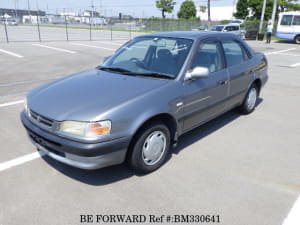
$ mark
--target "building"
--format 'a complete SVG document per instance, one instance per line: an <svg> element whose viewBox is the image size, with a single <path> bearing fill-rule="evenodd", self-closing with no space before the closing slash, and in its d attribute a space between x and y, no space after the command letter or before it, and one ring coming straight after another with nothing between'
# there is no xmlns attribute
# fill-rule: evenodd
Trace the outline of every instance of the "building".
<svg viewBox="0 0 300 225"><path fill-rule="evenodd" d="M47 14L43 11L37 10L26 10L14 9L10 9L0 8L0 17L8 17L12 19L14 19L19 23L29 23L36 24L39 18L44 16Z"/></svg>
<svg viewBox="0 0 300 225"><path fill-rule="evenodd" d="M230 20L231 20L235 17L232 16L236 9L235 6L223 6L221 7L211 7L210 12L212 21ZM207 8L206 11L204 13L200 11L200 9L198 6L197 13L197 17L200 17L201 21L207 21L208 19L208 12Z"/></svg>

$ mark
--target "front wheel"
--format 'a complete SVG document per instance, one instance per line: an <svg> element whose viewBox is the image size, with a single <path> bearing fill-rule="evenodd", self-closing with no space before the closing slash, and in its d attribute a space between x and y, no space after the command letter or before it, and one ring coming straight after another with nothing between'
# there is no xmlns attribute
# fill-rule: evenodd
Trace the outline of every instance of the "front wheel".
<svg viewBox="0 0 300 225"><path fill-rule="evenodd" d="M240 111L244 114L248 114L254 111L254 110L256 106L257 101L259 93L259 90L257 86L258 85L252 84L249 90L248 91L246 96L242 104L239 108Z"/></svg>
<svg viewBox="0 0 300 225"><path fill-rule="evenodd" d="M170 146L170 132L168 128L164 124L157 122L150 124L140 131L136 139L133 144L129 158L129 163L132 168L136 171L140 173L149 173L155 170L161 166L164 162L169 150Z"/></svg>

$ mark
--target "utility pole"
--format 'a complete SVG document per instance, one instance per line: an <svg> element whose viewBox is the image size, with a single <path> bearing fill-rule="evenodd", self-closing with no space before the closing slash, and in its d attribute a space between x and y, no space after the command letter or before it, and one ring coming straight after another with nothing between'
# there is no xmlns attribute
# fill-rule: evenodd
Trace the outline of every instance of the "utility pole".
<svg viewBox="0 0 300 225"><path fill-rule="evenodd" d="M28 11L30 23L32 23L31 18L31 14L30 5L30 1L29 0L27 1L28 5Z"/></svg>
<svg viewBox="0 0 300 225"><path fill-rule="evenodd" d="M91 1L92 14L91 19L92 21L90 22L94 23L94 9L95 5L94 7L94 1L92 0Z"/></svg>
<svg viewBox="0 0 300 225"><path fill-rule="evenodd" d="M235 10L236 0L233 0L233 4L232 15L232 20L234 17Z"/></svg>
<svg viewBox="0 0 300 225"><path fill-rule="evenodd" d="M37 10L37 24L38 32L39 42L41 42L40 26L39 8L38 1L39 0L36 0Z"/></svg>
<svg viewBox="0 0 300 225"><path fill-rule="evenodd" d="M259 28L259 33L262 33L262 29L264 18L265 11L266 5L266 0L264 0L263 3L263 5L261 17Z"/></svg>
<svg viewBox="0 0 300 225"><path fill-rule="evenodd" d="M15 19L17 19L17 0L14 1L15 15Z"/></svg>
<svg viewBox="0 0 300 225"><path fill-rule="evenodd" d="M100 16L103 16L102 9L102 0L100 0L100 11L99 9L100 13Z"/></svg>
<svg viewBox="0 0 300 225"><path fill-rule="evenodd" d="M274 0L273 7L272 16L271 20L273 28L274 26L275 17L277 10L277 1L279 0Z"/></svg>
<svg viewBox="0 0 300 225"><path fill-rule="evenodd" d="M209 29L211 25L211 21L210 8L210 0L207 1L208 15L208 23Z"/></svg>

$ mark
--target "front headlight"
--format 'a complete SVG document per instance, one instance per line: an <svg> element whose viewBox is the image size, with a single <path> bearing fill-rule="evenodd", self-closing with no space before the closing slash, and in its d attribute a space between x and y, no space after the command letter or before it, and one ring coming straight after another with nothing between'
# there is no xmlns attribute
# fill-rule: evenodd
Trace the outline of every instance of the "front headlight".
<svg viewBox="0 0 300 225"><path fill-rule="evenodd" d="M63 121L60 125L60 131L66 133L70 134L87 138L97 138L104 135L108 135L110 134L111 126L111 122L108 120L105 121L93 122L68 121Z"/></svg>

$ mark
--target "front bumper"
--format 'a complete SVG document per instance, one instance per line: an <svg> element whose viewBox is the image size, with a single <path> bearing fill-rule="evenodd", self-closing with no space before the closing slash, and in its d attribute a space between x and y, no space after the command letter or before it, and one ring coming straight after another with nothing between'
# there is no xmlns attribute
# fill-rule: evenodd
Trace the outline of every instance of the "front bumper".
<svg viewBox="0 0 300 225"><path fill-rule="evenodd" d="M31 122L27 117L23 111L21 114L21 120L23 124L27 131L29 137L34 145L42 152L52 158L63 163L76 167L84 169L96 169L112 165L120 164L124 162L126 156L127 148L130 142L130 138L126 137L113 140L105 142L97 143L83 143L67 139L48 132L40 128Z"/></svg>

